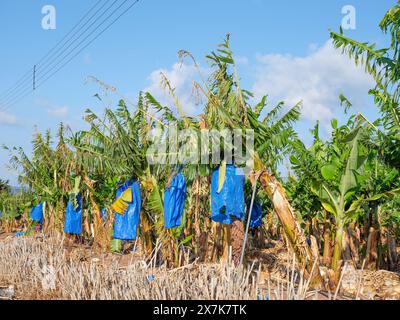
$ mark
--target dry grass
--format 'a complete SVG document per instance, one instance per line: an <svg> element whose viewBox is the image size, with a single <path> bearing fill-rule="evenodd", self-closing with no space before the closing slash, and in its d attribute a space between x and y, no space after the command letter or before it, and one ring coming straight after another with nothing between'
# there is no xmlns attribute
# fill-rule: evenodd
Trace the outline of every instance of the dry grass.
<svg viewBox="0 0 400 320"><path fill-rule="evenodd" d="M15 238L4 242L0 243L0 285L14 285L17 298L24 299L128 299L203 299L210 300L229 299L242 300L257 299L257 285L256 276L251 269L247 271L236 269L230 264L216 264L204 265L190 264L178 269L168 270L164 267L156 267L149 265L148 260L135 260L125 268L115 261L109 264L103 264L97 259L90 261L80 261L69 259L65 249L63 239L42 240L30 238ZM43 280L49 276L48 270L54 270L55 280L55 288L49 288Z"/></svg>
<svg viewBox="0 0 400 320"><path fill-rule="evenodd" d="M168 269L165 264L161 266L157 255L160 251L160 245L156 245L150 257L144 257L139 253L124 255L96 255L91 248L80 245L71 247L64 238L58 237L45 238L19 237L11 236L7 239L0 241L0 289L6 290L12 284L16 299L116 300L150 300L154 299L203 300L303 300L316 299L320 300L345 299L339 292L322 292L310 290L310 283L297 268L294 258L290 254L280 267L277 261L272 262L278 272L268 272L268 267L263 259L255 259L246 269L236 268L230 260L226 263L209 263L187 262L180 268Z"/></svg>

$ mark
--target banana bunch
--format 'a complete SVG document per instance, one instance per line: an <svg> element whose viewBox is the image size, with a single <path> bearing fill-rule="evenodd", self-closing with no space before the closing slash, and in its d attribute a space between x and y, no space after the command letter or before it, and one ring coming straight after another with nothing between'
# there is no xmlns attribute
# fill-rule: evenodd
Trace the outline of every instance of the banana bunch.
<svg viewBox="0 0 400 320"><path fill-rule="evenodd" d="M128 189L124 191L118 199L113 203L112 208L116 213L123 215L127 211L129 204L131 204L133 200L132 189L130 186Z"/></svg>

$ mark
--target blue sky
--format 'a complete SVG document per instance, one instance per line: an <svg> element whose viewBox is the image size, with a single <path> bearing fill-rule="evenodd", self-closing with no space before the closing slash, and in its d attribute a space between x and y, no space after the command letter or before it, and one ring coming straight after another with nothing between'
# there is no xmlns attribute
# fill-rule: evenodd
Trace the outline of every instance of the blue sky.
<svg viewBox="0 0 400 320"><path fill-rule="evenodd" d="M371 79L344 57L340 57L329 44L329 29L338 30L343 16L341 12L343 5L355 6L357 20L356 30L348 30L346 34L359 40L374 42L381 46L386 45L384 36L378 28L378 23L388 8L395 4L394 0L343 1L335 0L276 1L262 0L208 0L198 1L176 0L165 1L155 0L141 0L132 10L48 82L7 111L0 114L0 144L23 147L30 153L30 143L34 130L54 129L62 120L76 130L84 128L83 114L87 106L100 113L105 104L115 101L112 96L102 104L92 96L99 91L98 86L86 82L87 77L92 75L118 88L121 92L134 99L140 90L149 89L162 100L166 99L159 87L159 72L163 71L171 80L189 112L197 113L190 95L190 84L196 73L189 61L180 68L177 64L177 52L181 49L189 50L198 60L204 72L208 71L204 56L216 47L227 32L231 34L232 46L239 65L239 72L245 87L255 92L257 97L269 93L271 104L284 98L289 106L303 98L304 117L297 127L306 137L309 129L318 118L326 130L331 117L342 117L336 98L341 92L354 102L355 108L373 119L378 114L366 92L372 83ZM80 18L97 0L45 0L3 0L0 5L0 32L1 38L0 61L0 92L6 90L68 32ZM43 30L41 26L42 15L41 10L44 5L53 5L57 11L57 30ZM0 177L16 181L15 173L6 168L8 157L6 152L0 150Z"/></svg>

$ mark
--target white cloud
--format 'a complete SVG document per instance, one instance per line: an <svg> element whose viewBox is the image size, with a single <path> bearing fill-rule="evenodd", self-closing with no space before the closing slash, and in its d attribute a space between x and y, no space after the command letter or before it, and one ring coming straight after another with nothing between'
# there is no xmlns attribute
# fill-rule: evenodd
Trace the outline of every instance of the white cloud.
<svg viewBox="0 0 400 320"><path fill-rule="evenodd" d="M18 122L16 116L13 115L4 111L1 111L0 109L0 124L3 125L17 125Z"/></svg>
<svg viewBox="0 0 400 320"><path fill-rule="evenodd" d="M42 98L36 100L36 104L46 109L46 111L50 116L58 118L66 118L69 112L69 108L66 106L61 106L55 105L51 103L46 99Z"/></svg>
<svg viewBox="0 0 400 320"><path fill-rule="evenodd" d="M60 118L64 118L68 115L69 111L69 108L66 106L62 107L52 107L47 109L48 114L54 117Z"/></svg>
<svg viewBox="0 0 400 320"><path fill-rule="evenodd" d="M302 116L309 120L320 120L325 123L340 112L338 98L342 93L352 102L356 109L362 108L366 102L367 92L374 85L371 77L365 73L362 67L356 67L354 62L333 47L329 40L322 47L310 46L308 55L304 57L298 57L290 55L274 54L261 55L257 56L258 63L255 69L255 81L252 89L257 98L267 94L273 102L284 100L287 106L291 106L303 99Z"/></svg>
<svg viewBox="0 0 400 320"><path fill-rule="evenodd" d="M272 105L284 99L286 107L294 106L299 101L303 100L302 115L303 119L312 121L320 120L326 127L333 117L340 117L342 110L339 105L339 95L344 94L353 104L355 110L361 110L369 104L368 91L373 85L373 80L371 76L365 73L363 67L355 65L353 61L332 46L332 42L328 41L323 45L310 44L306 56L302 57L282 54L274 54L258 55L256 63L244 57L236 57L238 64L245 65L246 72L240 76L252 80L250 87L257 100L267 93ZM162 79L160 72L164 73L170 81L176 92L182 107L189 115L196 115L201 113L201 106L196 104L196 98L193 94L193 80L199 81L198 71L195 66L177 63L170 68L165 68L154 71L149 77L150 85L144 90L150 92L163 104L174 106L173 101L167 92L161 86ZM205 79L210 73L210 69L200 68ZM252 74L245 74L252 70Z"/></svg>
<svg viewBox="0 0 400 320"><path fill-rule="evenodd" d="M193 82L194 80L198 81L199 75L197 68L193 65L182 64L180 63L175 63L171 69L160 69L152 72L149 78L150 84L143 90L149 92L162 104L170 106L172 109L175 106L172 99L167 90L162 87L162 79L161 72L165 75L174 89L175 87L175 94L178 98L180 104L185 113L189 115L194 116L200 113L201 107L199 107L199 103L201 103L198 98L193 92ZM206 79L207 77L207 70L200 67L200 71Z"/></svg>
<svg viewBox="0 0 400 320"><path fill-rule="evenodd" d="M247 57L243 56L236 56L235 58L234 56L235 63L238 65L248 65L249 63L249 59Z"/></svg>

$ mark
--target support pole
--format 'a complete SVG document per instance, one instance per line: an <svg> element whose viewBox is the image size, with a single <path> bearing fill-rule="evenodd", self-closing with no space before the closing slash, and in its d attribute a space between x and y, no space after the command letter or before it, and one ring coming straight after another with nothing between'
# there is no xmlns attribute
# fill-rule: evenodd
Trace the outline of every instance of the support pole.
<svg viewBox="0 0 400 320"><path fill-rule="evenodd" d="M246 243L247 245L248 234L251 218L254 203L255 195L256 195L257 183L258 179L256 179L254 183L253 191L251 201L249 210L247 223L245 233L245 235L242 248L240 263L242 266L244 259L245 251Z"/></svg>

